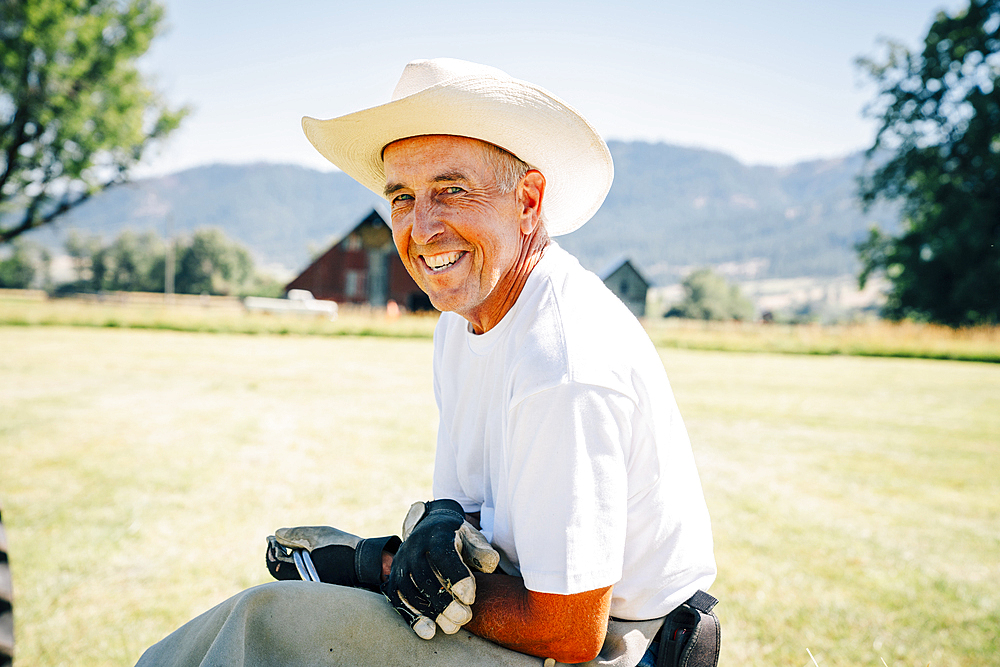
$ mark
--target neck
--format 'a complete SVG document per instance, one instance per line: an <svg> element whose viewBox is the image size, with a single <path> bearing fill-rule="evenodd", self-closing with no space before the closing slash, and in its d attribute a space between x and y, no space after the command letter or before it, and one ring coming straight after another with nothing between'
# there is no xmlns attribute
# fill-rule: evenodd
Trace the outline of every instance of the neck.
<svg viewBox="0 0 1000 667"><path fill-rule="evenodd" d="M537 225L534 231L531 235L523 237L519 255L508 277L505 281L504 296L496 305L487 312L467 317L475 334L482 334L496 326L515 304L523 289L528 277L541 258L545 249L549 245L550 239L543 225Z"/></svg>

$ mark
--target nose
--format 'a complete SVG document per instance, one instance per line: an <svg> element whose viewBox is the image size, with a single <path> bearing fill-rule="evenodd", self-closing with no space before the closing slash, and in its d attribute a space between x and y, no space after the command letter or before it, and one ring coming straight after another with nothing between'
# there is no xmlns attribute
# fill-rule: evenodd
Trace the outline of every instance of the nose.
<svg viewBox="0 0 1000 667"><path fill-rule="evenodd" d="M419 244L427 244L439 234L444 231L444 224L437 218L434 203L427 198L418 198L414 205L412 227L410 233L412 239Z"/></svg>

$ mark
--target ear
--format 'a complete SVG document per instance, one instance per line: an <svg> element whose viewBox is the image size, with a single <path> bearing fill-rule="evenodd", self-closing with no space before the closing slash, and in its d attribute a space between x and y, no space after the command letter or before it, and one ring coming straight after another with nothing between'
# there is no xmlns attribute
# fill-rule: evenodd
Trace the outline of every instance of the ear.
<svg viewBox="0 0 1000 667"><path fill-rule="evenodd" d="M536 170L530 170L522 178L517 187L517 197L520 219L520 230L525 236L533 233L540 223L541 217L541 209L546 183L544 175Z"/></svg>

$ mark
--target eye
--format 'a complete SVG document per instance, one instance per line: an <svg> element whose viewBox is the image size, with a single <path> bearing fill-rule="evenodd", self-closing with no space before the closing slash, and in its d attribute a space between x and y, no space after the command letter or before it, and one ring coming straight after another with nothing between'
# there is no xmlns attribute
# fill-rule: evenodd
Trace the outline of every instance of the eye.
<svg viewBox="0 0 1000 667"><path fill-rule="evenodd" d="M448 186L442 191L446 194L459 194L465 191L463 187L457 186Z"/></svg>
<svg viewBox="0 0 1000 667"><path fill-rule="evenodd" d="M401 205L413 200L413 195L409 194L398 194L391 200L392 206Z"/></svg>

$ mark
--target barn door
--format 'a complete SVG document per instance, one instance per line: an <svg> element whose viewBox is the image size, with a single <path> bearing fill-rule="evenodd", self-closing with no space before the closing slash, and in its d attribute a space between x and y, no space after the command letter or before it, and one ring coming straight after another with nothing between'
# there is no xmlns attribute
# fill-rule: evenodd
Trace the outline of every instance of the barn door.
<svg viewBox="0 0 1000 667"><path fill-rule="evenodd" d="M386 306L388 297L389 253L392 246L367 250L368 266L368 301L373 308L382 308Z"/></svg>

